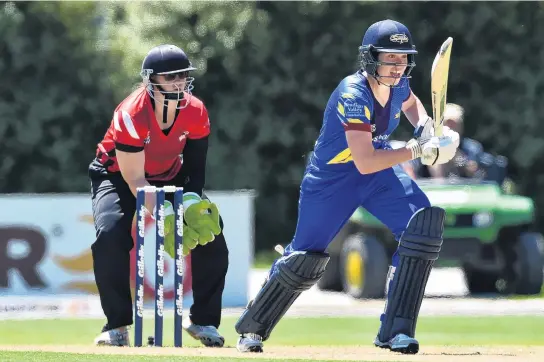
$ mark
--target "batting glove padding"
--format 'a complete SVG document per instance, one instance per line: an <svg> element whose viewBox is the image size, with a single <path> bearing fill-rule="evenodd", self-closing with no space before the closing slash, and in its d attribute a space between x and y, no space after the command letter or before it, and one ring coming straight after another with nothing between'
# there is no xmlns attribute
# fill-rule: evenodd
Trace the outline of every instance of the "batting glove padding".
<svg viewBox="0 0 544 362"><path fill-rule="evenodd" d="M446 126L443 127L443 136L439 137L434 136L434 129L431 127L433 123L431 118L419 122L414 133L415 138L411 139L406 146L412 153L412 160L421 157L422 164L427 165L436 165L449 162L455 155L460 142L459 134Z"/></svg>

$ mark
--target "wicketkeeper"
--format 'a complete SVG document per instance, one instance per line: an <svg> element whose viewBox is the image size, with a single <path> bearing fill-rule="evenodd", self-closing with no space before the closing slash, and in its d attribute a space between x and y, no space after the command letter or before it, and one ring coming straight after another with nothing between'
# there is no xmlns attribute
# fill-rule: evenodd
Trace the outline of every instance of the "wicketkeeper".
<svg viewBox="0 0 544 362"><path fill-rule="evenodd" d="M128 328L133 322L133 309L130 286L130 252L134 244L131 234L136 205L136 191L138 187L173 185L184 188L184 254L191 252L193 303L188 317L183 322L183 327L193 338L198 339L206 346L223 346L225 340L217 331L221 319L222 297L228 265L228 251L217 206L206 198L203 192L210 126L207 110L202 101L191 94L193 78L188 74L195 69L182 49L172 45L163 45L152 48L143 61L141 72L143 83L115 108L111 123L102 141L98 144L96 156L89 167L96 240L92 245L95 278L107 323L95 341L97 345L129 346ZM172 194L168 194L166 212L170 214L165 220L165 250L174 258ZM150 192L146 197L146 209L154 216L156 194Z"/></svg>
<svg viewBox="0 0 544 362"><path fill-rule="evenodd" d="M325 109L322 128L304 175L300 190L298 221L295 234L282 257L274 262L265 284L240 317L235 327L240 336L236 347L242 352L261 352L274 327L302 292L312 287L324 273L329 257L325 252L326 248L356 209L362 206L387 226L400 244L393 256L388 279L388 290L386 306L381 318L381 326L374 342L377 346L404 353L418 353L419 345L415 337L416 322L429 274L441 248L445 211L440 208L431 206L427 197L398 164L418 158L426 165L442 164L449 161L454 155L459 143L459 135L445 126L443 138L434 137L433 121L428 115L422 103L411 90L409 80L417 52L410 31L402 24L388 19L372 24L365 34L360 49L361 69L343 79L331 95ZM387 139L399 124L401 111L415 128L414 137L400 149L391 148Z"/></svg>

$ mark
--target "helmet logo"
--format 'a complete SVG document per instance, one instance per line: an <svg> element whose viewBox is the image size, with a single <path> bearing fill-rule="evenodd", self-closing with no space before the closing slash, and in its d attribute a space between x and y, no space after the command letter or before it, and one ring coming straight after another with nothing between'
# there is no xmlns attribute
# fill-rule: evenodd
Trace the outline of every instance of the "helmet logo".
<svg viewBox="0 0 544 362"><path fill-rule="evenodd" d="M400 34L394 34L390 36L390 41L393 42L399 43L401 44L409 41L409 39L406 34L402 34L404 33Z"/></svg>

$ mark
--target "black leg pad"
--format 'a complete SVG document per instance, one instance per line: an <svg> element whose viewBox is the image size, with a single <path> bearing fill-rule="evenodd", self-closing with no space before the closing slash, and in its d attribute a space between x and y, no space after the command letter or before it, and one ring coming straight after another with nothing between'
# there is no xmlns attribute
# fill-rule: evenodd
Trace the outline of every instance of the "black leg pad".
<svg viewBox="0 0 544 362"><path fill-rule="evenodd" d="M385 313L385 317L380 328L379 339L382 343L388 341L395 336L401 333L414 338L417 320L426 286L433 264L438 258L442 244L445 215L445 210L438 207L431 207L418 210L412 217L400 239L399 252L399 263L395 271L388 294L388 298Z"/></svg>
<svg viewBox="0 0 544 362"><path fill-rule="evenodd" d="M236 331L240 334L252 333L260 335L264 341L269 338L271 331L303 291L310 289L323 275L327 264L330 258L327 253L295 252L287 256L280 258L274 266L268 279L253 301L252 300L235 325Z"/></svg>

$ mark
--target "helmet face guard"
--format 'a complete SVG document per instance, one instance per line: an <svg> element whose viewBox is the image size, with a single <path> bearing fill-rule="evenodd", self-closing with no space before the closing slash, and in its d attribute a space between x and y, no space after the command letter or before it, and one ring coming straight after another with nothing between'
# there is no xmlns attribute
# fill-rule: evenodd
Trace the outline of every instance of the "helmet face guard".
<svg viewBox="0 0 544 362"><path fill-rule="evenodd" d="M150 97L155 98L155 92L157 91L164 96L165 100L173 101L177 102L177 109L185 108L189 104L192 93L194 77L189 77L189 72L195 70L185 53L179 47L172 45L160 45L150 50L143 62L140 74ZM159 81L157 76L161 76L164 81Z"/></svg>
<svg viewBox="0 0 544 362"><path fill-rule="evenodd" d="M189 70L185 69L168 73L161 73L156 75L163 75L167 83L161 83L156 80L158 78L152 74L152 69L143 69L140 75L146 85L146 89L149 95L155 100L155 91L157 91L164 96L165 100L174 101L178 102L176 108L179 109L185 108L189 104L192 93L194 77L189 77ZM173 87L173 90L167 91L168 87ZM180 80L184 80L184 82L180 82Z"/></svg>
<svg viewBox="0 0 544 362"><path fill-rule="evenodd" d="M384 50L378 49L371 45L367 46L359 46L359 56L361 67L367 74L375 78L394 78L389 76L382 76L378 74L378 66L407 66L401 78L411 78L411 72L416 65L415 60L415 53L407 53L406 50L396 49L388 49ZM379 53L392 53L407 54L407 63L392 63L379 61Z"/></svg>

